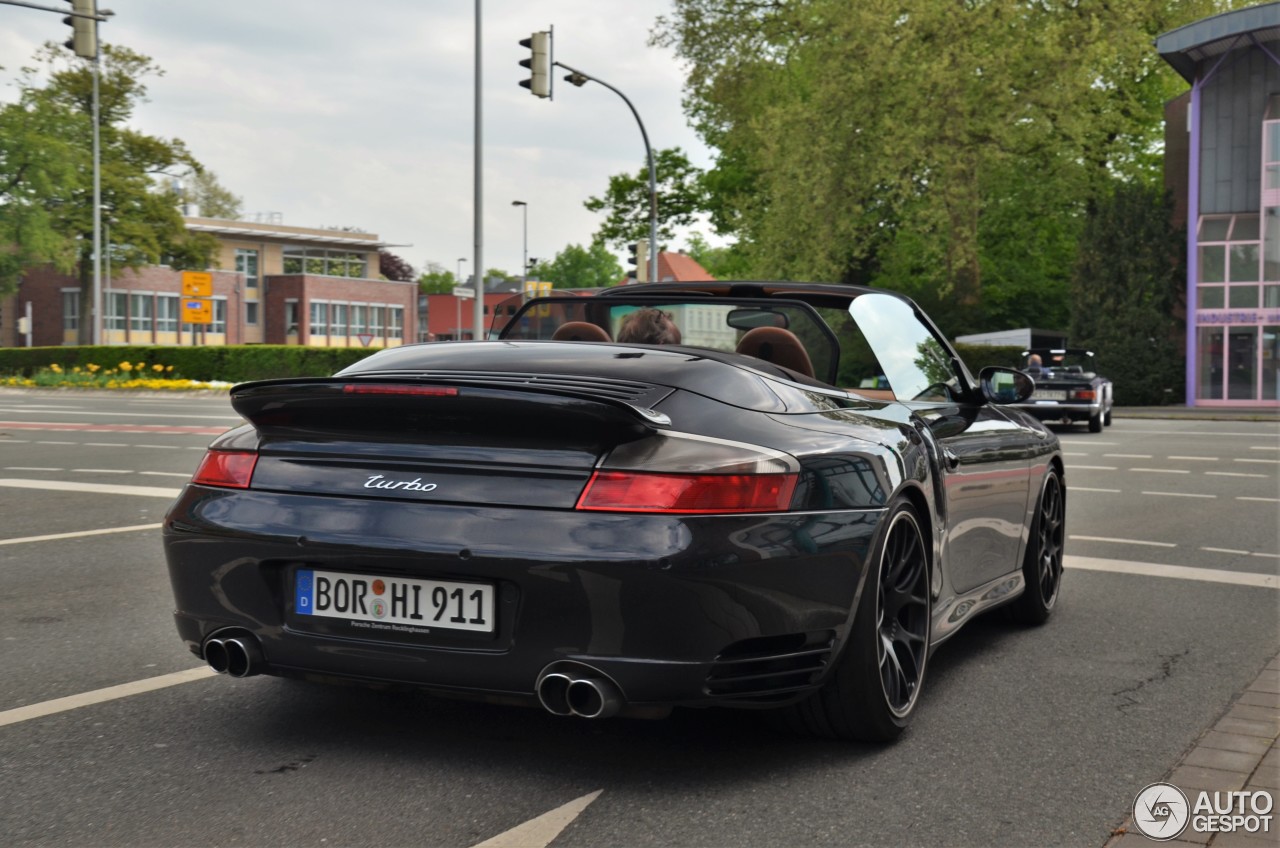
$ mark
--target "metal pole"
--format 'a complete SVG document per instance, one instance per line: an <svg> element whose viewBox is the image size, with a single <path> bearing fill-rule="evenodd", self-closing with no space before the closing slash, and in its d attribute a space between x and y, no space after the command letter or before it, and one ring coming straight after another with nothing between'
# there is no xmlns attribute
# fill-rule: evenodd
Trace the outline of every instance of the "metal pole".
<svg viewBox="0 0 1280 848"><path fill-rule="evenodd" d="M511 205L521 207L523 215L523 236L522 267L521 278L522 286L528 279L528 270L527 233L527 222L528 218L527 213L528 206L527 202L519 200L514 200Z"/></svg>
<svg viewBox="0 0 1280 848"><path fill-rule="evenodd" d="M474 219L473 223L474 239L474 272L476 293L474 312L474 340L484 339L483 315L484 309L483 216L483 201L482 102L482 0L475 0L474 140Z"/></svg>
<svg viewBox="0 0 1280 848"><path fill-rule="evenodd" d="M92 67L92 109L93 205L93 303L92 344L102 345L103 317L103 295L101 281L101 207L100 142L100 128L99 82L101 49L99 45Z"/></svg>
<svg viewBox="0 0 1280 848"><path fill-rule="evenodd" d="M649 259L650 269L649 282L658 282L657 202L655 162L647 132L639 113L626 95L615 87L604 81L557 61L552 64L572 72L568 81L580 87L588 80L597 82L612 91L624 100L632 112L639 126L646 150L649 174L650 214Z"/></svg>

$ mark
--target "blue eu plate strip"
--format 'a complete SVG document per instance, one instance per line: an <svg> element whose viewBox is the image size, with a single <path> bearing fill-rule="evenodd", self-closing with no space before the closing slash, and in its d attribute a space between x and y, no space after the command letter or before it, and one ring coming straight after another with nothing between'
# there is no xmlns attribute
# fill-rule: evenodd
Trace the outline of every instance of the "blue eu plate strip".
<svg viewBox="0 0 1280 848"><path fill-rule="evenodd" d="M295 612L298 614L309 615L313 614L314 571L309 569L301 569L296 574Z"/></svg>

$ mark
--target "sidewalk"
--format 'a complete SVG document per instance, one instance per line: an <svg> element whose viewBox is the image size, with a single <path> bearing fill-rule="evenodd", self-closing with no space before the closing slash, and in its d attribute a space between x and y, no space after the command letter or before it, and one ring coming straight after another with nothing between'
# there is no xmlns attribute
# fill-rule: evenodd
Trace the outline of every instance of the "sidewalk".
<svg viewBox="0 0 1280 848"><path fill-rule="evenodd" d="M1205 732L1162 781L1180 788L1193 805L1200 791L1223 792L1262 790L1269 792L1273 800L1280 795L1280 695L1280 657L1278 653L1265 667L1251 686L1240 695L1212 728ZM1273 811L1270 834L1226 833L1196 833L1190 825L1175 839L1162 843L1170 846L1207 845L1221 847L1261 848L1278 844L1277 829L1280 825L1280 811ZM1144 835L1130 817L1105 844L1105 848L1136 848L1162 844Z"/></svg>
<svg viewBox="0 0 1280 848"><path fill-rule="evenodd" d="M1213 420L1250 421L1262 421L1280 424L1280 407L1214 407L1175 405L1167 406L1135 407L1114 407L1112 413L1114 419Z"/></svg>

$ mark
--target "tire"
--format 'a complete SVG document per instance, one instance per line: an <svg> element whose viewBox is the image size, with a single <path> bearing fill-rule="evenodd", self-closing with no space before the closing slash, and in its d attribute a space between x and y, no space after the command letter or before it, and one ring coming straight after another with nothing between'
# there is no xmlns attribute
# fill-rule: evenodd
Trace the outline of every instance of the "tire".
<svg viewBox="0 0 1280 848"><path fill-rule="evenodd" d="M1100 433L1103 429L1103 423L1102 414L1100 411L1098 414L1091 416L1088 420L1088 430L1092 433Z"/></svg>
<svg viewBox="0 0 1280 848"><path fill-rule="evenodd" d="M917 513L907 500L899 497L889 511L881 541L867 564L872 570L867 574L849 640L828 682L808 699L788 709L787 725L807 733L836 739L883 743L895 741L911 721L924 681L931 629L931 604L928 551Z"/></svg>
<svg viewBox="0 0 1280 848"><path fill-rule="evenodd" d="M1112 422L1112 411L1109 407L1103 415L1103 426L1111 426Z"/></svg>
<svg viewBox="0 0 1280 848"><path fill-rule="evenodd" d="M1022 567L1026 590L1010 606L1011 617L1017 622L1029 625L1043 624L1050 616L1056 604L1060 592L1063 569L1063 555L1065 536L1065 492L1058 471L1050 469L1043 482Z"/></svg>

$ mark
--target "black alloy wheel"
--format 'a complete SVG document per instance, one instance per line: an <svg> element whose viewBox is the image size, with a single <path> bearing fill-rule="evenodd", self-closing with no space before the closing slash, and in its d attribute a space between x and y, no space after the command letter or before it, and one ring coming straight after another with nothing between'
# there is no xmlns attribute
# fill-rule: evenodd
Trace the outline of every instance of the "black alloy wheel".
<svg viewBox="0 0 1280 848"><path fill-rule="evenodd" d="M898 498L887 511L882 541L867 561L868 572L844 651L824 686L807 699L782 711L781 717L789 729L830 738L881 743L894 741L906 728L918 702L925 675L931 629L930 559L920 521L909 500Z"/></svg>
<svg viewBox="0 0 1280 848"><path fill-rule="evenodd" d="M902 511L895 516L889 530L881 561L877 605L877 651L880 681L888 707L895 716L905 717L913 707L923 678L927 655L930 611L927 561L919 528L914 515L908 511Z"/></svg>
<svg viewBox="0 0 1280 848"><path fill-rule="evenodd" d="M1023 566L1023 573L1026 585L1024 592L1010 608L1015 619L1025 624L1039 624L1047 620L1058 599L1063 571L1065 531L1065 492L1058 472L1051 469L1044 479Z"/></svg>

